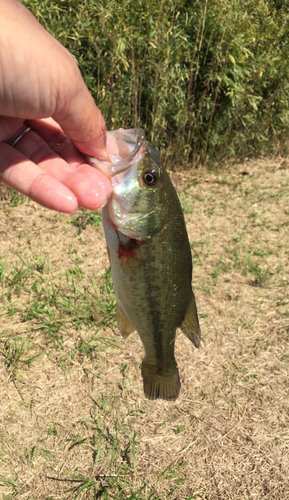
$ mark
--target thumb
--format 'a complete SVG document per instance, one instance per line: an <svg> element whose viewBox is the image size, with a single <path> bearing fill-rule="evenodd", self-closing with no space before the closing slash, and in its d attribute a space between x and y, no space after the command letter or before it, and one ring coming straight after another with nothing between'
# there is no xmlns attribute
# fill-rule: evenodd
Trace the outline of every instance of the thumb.
<svg viewBox="0 0 289 500"><path fill-rule="evenodd" d="M93 156L102 161L105 161L109 159L106 147L106 128L105 121L99 109L96 105L92 97L83 80L77 65L73 68L78 73L77 78L74 77L74 81L78 81L78 85L74 87L73 91L66 93L65 98L59 99L57 108L61 110L55 113L53 117L59 124L68 137L69 137L80 151L88 155ZM63 105L58 105L60 101Z"/></svg>

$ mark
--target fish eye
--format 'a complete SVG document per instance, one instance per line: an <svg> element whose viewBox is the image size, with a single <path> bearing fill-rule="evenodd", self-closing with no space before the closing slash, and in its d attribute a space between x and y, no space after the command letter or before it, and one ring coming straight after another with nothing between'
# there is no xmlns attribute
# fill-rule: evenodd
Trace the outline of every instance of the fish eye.
<svg viewBox="0 0 289 500"><path fill-rule="evenodd" d="M152 171L148 171L143 174L143 180L146 185L150 187L155 185L158 179L158 175L156 171L154 170L150 170Z"/></svg>

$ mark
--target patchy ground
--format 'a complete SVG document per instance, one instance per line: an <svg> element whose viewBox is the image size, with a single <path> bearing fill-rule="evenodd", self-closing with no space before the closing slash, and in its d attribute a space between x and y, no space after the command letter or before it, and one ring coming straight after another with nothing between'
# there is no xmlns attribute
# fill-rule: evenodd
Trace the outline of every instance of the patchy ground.
<svg viewBox="0 0 289 500"><path fill-rule="evenodd" d="M184 208L194 261L194 283L204 343L197 351L182 334L177 337L176 353L182 384L180 398L174 403L147 401L143 395L140 367L143 351L138 335L132 335L125 341L119 336L114 320L115 303L99 215L80 213L73 217L50 212L2 190L0 230L0 291L1 295L0 314L0 498L7 499L39 500L78 499L183 500L261 499L278 500L289 498L289 385L288 381L289 361L289 161L265 159L238 165L214 174L205 170L188 174L172 175Z"/></svg>

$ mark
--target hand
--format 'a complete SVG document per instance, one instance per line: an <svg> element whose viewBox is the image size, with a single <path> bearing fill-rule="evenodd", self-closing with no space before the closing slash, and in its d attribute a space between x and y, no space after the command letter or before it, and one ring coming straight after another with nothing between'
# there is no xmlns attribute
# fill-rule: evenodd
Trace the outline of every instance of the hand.
<svg viewBox="0 0 289 500"><path fill-rule="evenodd" d="M85 85L78 68L71 54L46 31L26 8L15 0L1 0L0 37L0 179L8 185L48 208L69 213L75 212L80 206L93 210L100 208L106 201L111 191L110 180L88 165L80 152L94 156L100 160L107 160L105 121ZM26 126L32 128L12 148L13 136L23 126L24 120Z"/></svg>

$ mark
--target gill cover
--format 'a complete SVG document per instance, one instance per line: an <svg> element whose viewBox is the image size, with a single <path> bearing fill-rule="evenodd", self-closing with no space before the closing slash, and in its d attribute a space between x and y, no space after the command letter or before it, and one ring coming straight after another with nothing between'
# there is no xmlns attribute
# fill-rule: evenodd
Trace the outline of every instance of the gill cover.
<svg viewBox="0 0 289 500"><path fill-rule="evenodd" d="M110 219L120 233L130 238L140 240L148 240L164 226L167 217L168 205L165 199L164 184L166 180L166 173L156 150L147 142L143 154L130 164L126 170L112 177L112 195L108 202L108 208Z"/></svg>

